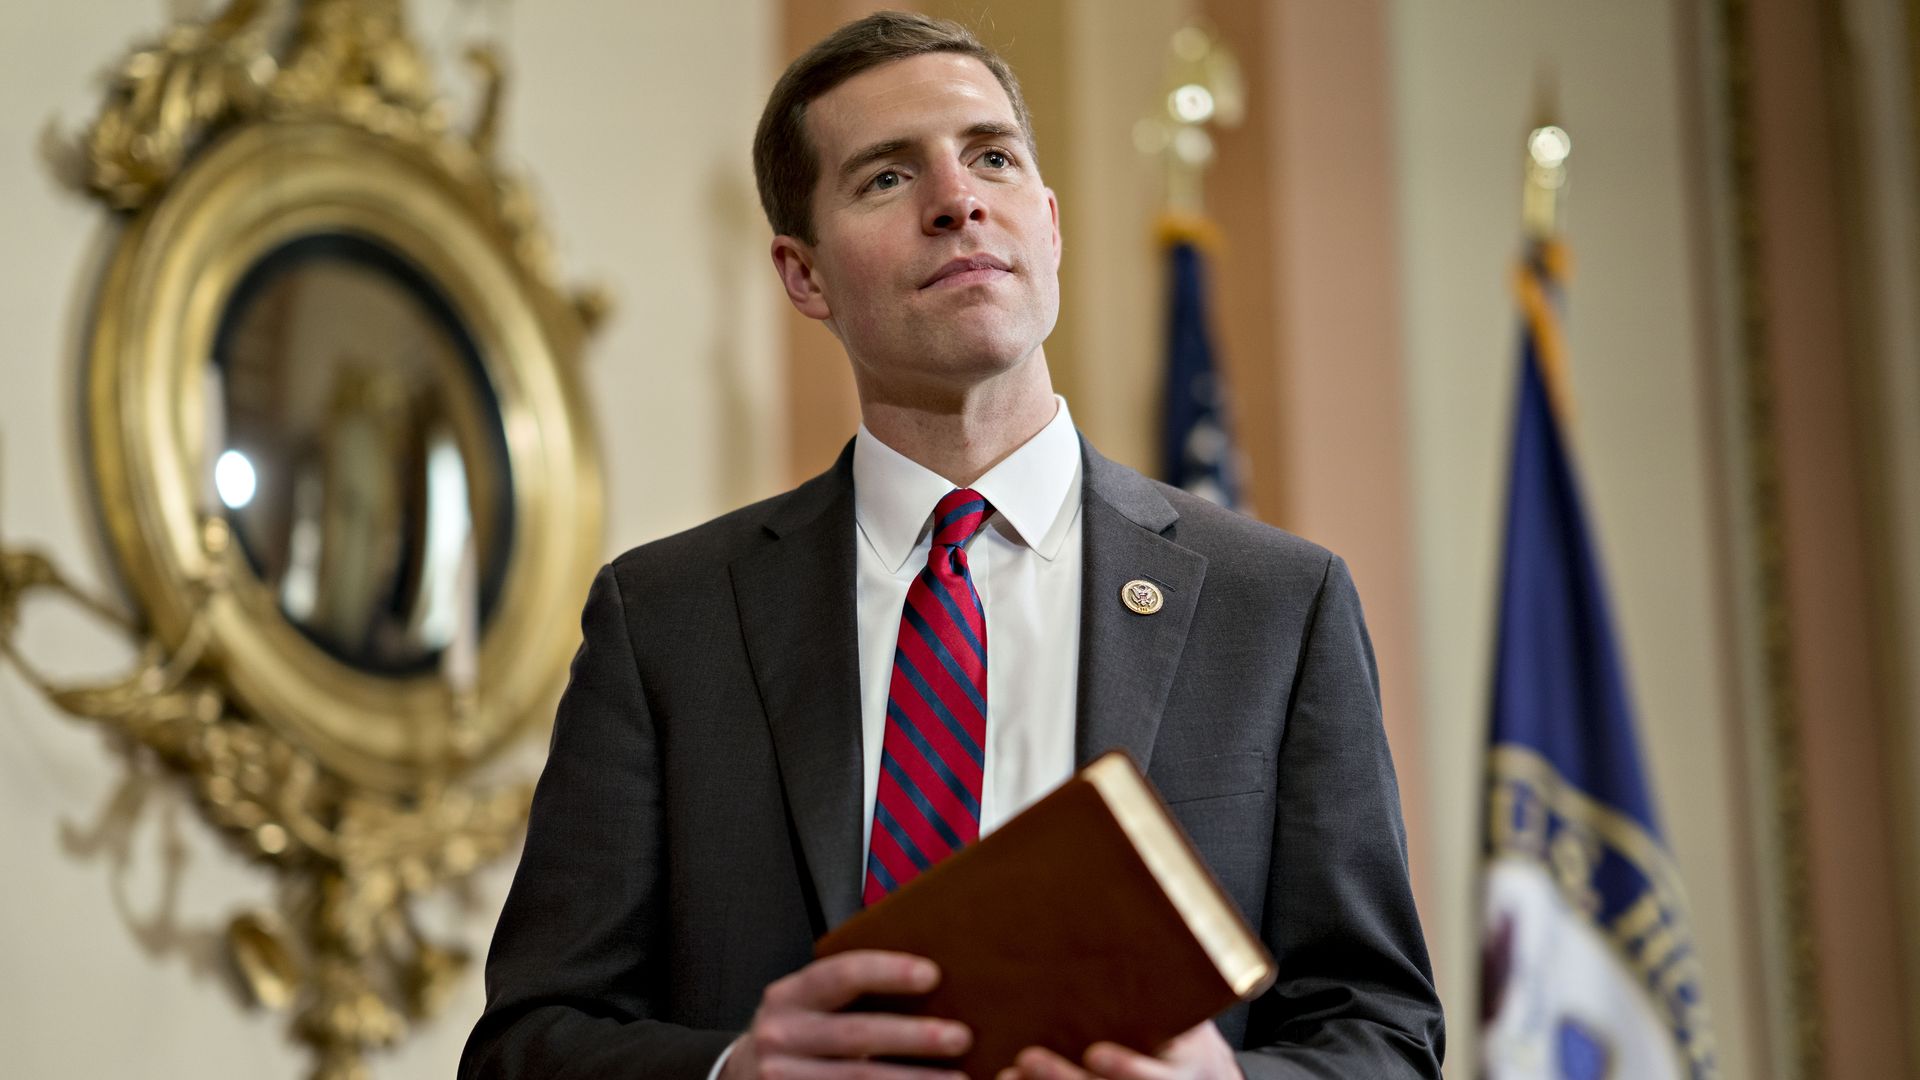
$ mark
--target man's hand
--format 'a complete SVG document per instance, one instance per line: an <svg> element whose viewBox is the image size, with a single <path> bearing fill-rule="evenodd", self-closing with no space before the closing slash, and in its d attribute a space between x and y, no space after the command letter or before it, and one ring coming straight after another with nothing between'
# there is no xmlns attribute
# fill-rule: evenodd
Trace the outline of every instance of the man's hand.
<svg viewBox="0 0 1920 1080"><path fill-rule="evenodd" d="M1236 1080L1243 1075L1228 1044L1210 1020L1178 1036L1162 1046L1156 1056L1150 1057L1110 1042L1096 1043L1086 1051L1083 1064L1078 1066L1046 1048L1031 1047L1021 1052L1014 1067L1003 1070L998 1080L1160 1080Z"/></svg>
<svg viewBox="0 0 1920 1080"><path fill-rule="evenodd" d="M920 994L931 990L939 981L938 969L930 960L901 953L861 950L821 959L768 986L749 1030L735 1043L721 1073L721 1080L808 1080L841 1076L855 1080L930 1080L936 1076L964 1080L964 1074L862 1060L873 1057L951 1058L964 1052L972 1042L967 1026L948 1020L881 1014L836 1012L865 994Z"/></svg>

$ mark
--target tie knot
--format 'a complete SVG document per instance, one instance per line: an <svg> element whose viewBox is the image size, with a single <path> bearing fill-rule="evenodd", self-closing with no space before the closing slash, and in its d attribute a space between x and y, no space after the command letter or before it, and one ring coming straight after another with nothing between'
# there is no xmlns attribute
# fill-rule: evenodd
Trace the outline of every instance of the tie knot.
<svg viewBox="0 0 1920 1080"><path fill-rule="evenodd" d="M992 508L983 497L970 489L956 489L942 498L934 510L933 543L936 547L961 547L978 532L992 512Z"/></svg>

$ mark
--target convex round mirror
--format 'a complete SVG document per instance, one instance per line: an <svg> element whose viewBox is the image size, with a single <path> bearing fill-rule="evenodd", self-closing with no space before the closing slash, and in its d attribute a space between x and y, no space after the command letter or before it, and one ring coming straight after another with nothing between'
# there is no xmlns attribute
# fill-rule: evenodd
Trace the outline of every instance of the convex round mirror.
<svg viewBox="0 0 1920 1080"><path fill-rule="evenodd" d="M445 296L421 270L378 241L344 232L298 237L270 251L244 273L225 307L214 341L208 448L215 460L213 485L248 564L294 626L340 662L370 673L405 675L444 665L447 649L477 640L497 602L515 527L512 477L500 409L473 336Z"/></svg>
<svg viewBox="0 0 1920 1080"><path fill-rule="evenodd" d="M245 127L209 149L120 237L99 297L90 352L88 420L101 511L131 585L164 643L176 644L197 625L234 696L336 770L365 783L404 788L482 758L522 724L547 713L576 639L578 608L600 553L600 477L575 365L582 333L575 312L534 275L510 230L441 167L401 145L344 126L318 123Z"/></svg>

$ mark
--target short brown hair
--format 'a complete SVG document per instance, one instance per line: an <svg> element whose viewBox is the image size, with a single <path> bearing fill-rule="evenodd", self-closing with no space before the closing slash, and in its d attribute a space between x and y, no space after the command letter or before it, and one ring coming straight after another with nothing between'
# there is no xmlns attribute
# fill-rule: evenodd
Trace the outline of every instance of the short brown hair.
<svg viewBox="0 0 1920 1080"><path fill-rule="evenodd" d="M753 145L754 172L763 209L775 233L794 236L809 244L816 241L811 215L811 198L821 170L817 151L807 136L804 119L809 104L855 75L890 62L930 53L951 52L976 58L994 75L1009 99L1032 156L1035 152L1031 119L1017 81L1007 63L960 24L915 13L881 11L842 26L793 62L774 86L760 120Z"/></svg>

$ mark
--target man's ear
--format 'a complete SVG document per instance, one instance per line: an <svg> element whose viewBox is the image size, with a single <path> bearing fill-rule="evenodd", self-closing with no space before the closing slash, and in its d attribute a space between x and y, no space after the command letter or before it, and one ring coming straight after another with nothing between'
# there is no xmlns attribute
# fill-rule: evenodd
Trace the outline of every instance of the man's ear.
<svg viewBox="0 0 1920 1080"><path fill-rule="evenodd" d="M1054 263L1054 272L1058 273L1061 262L1063 247L1062 233L1060 227L1059 211L1055 192L1050 187L1045 190L1052 228L1052 244Z"/></svg>
<svg viewBox="0 0 1920 1080"><path fill-rule="evenodd" d="M814 270L812 246L792 236L780 235L774 238L771 249L773 263L794 308L806 317L824 321L831 318L832 312Z"/></svg>

